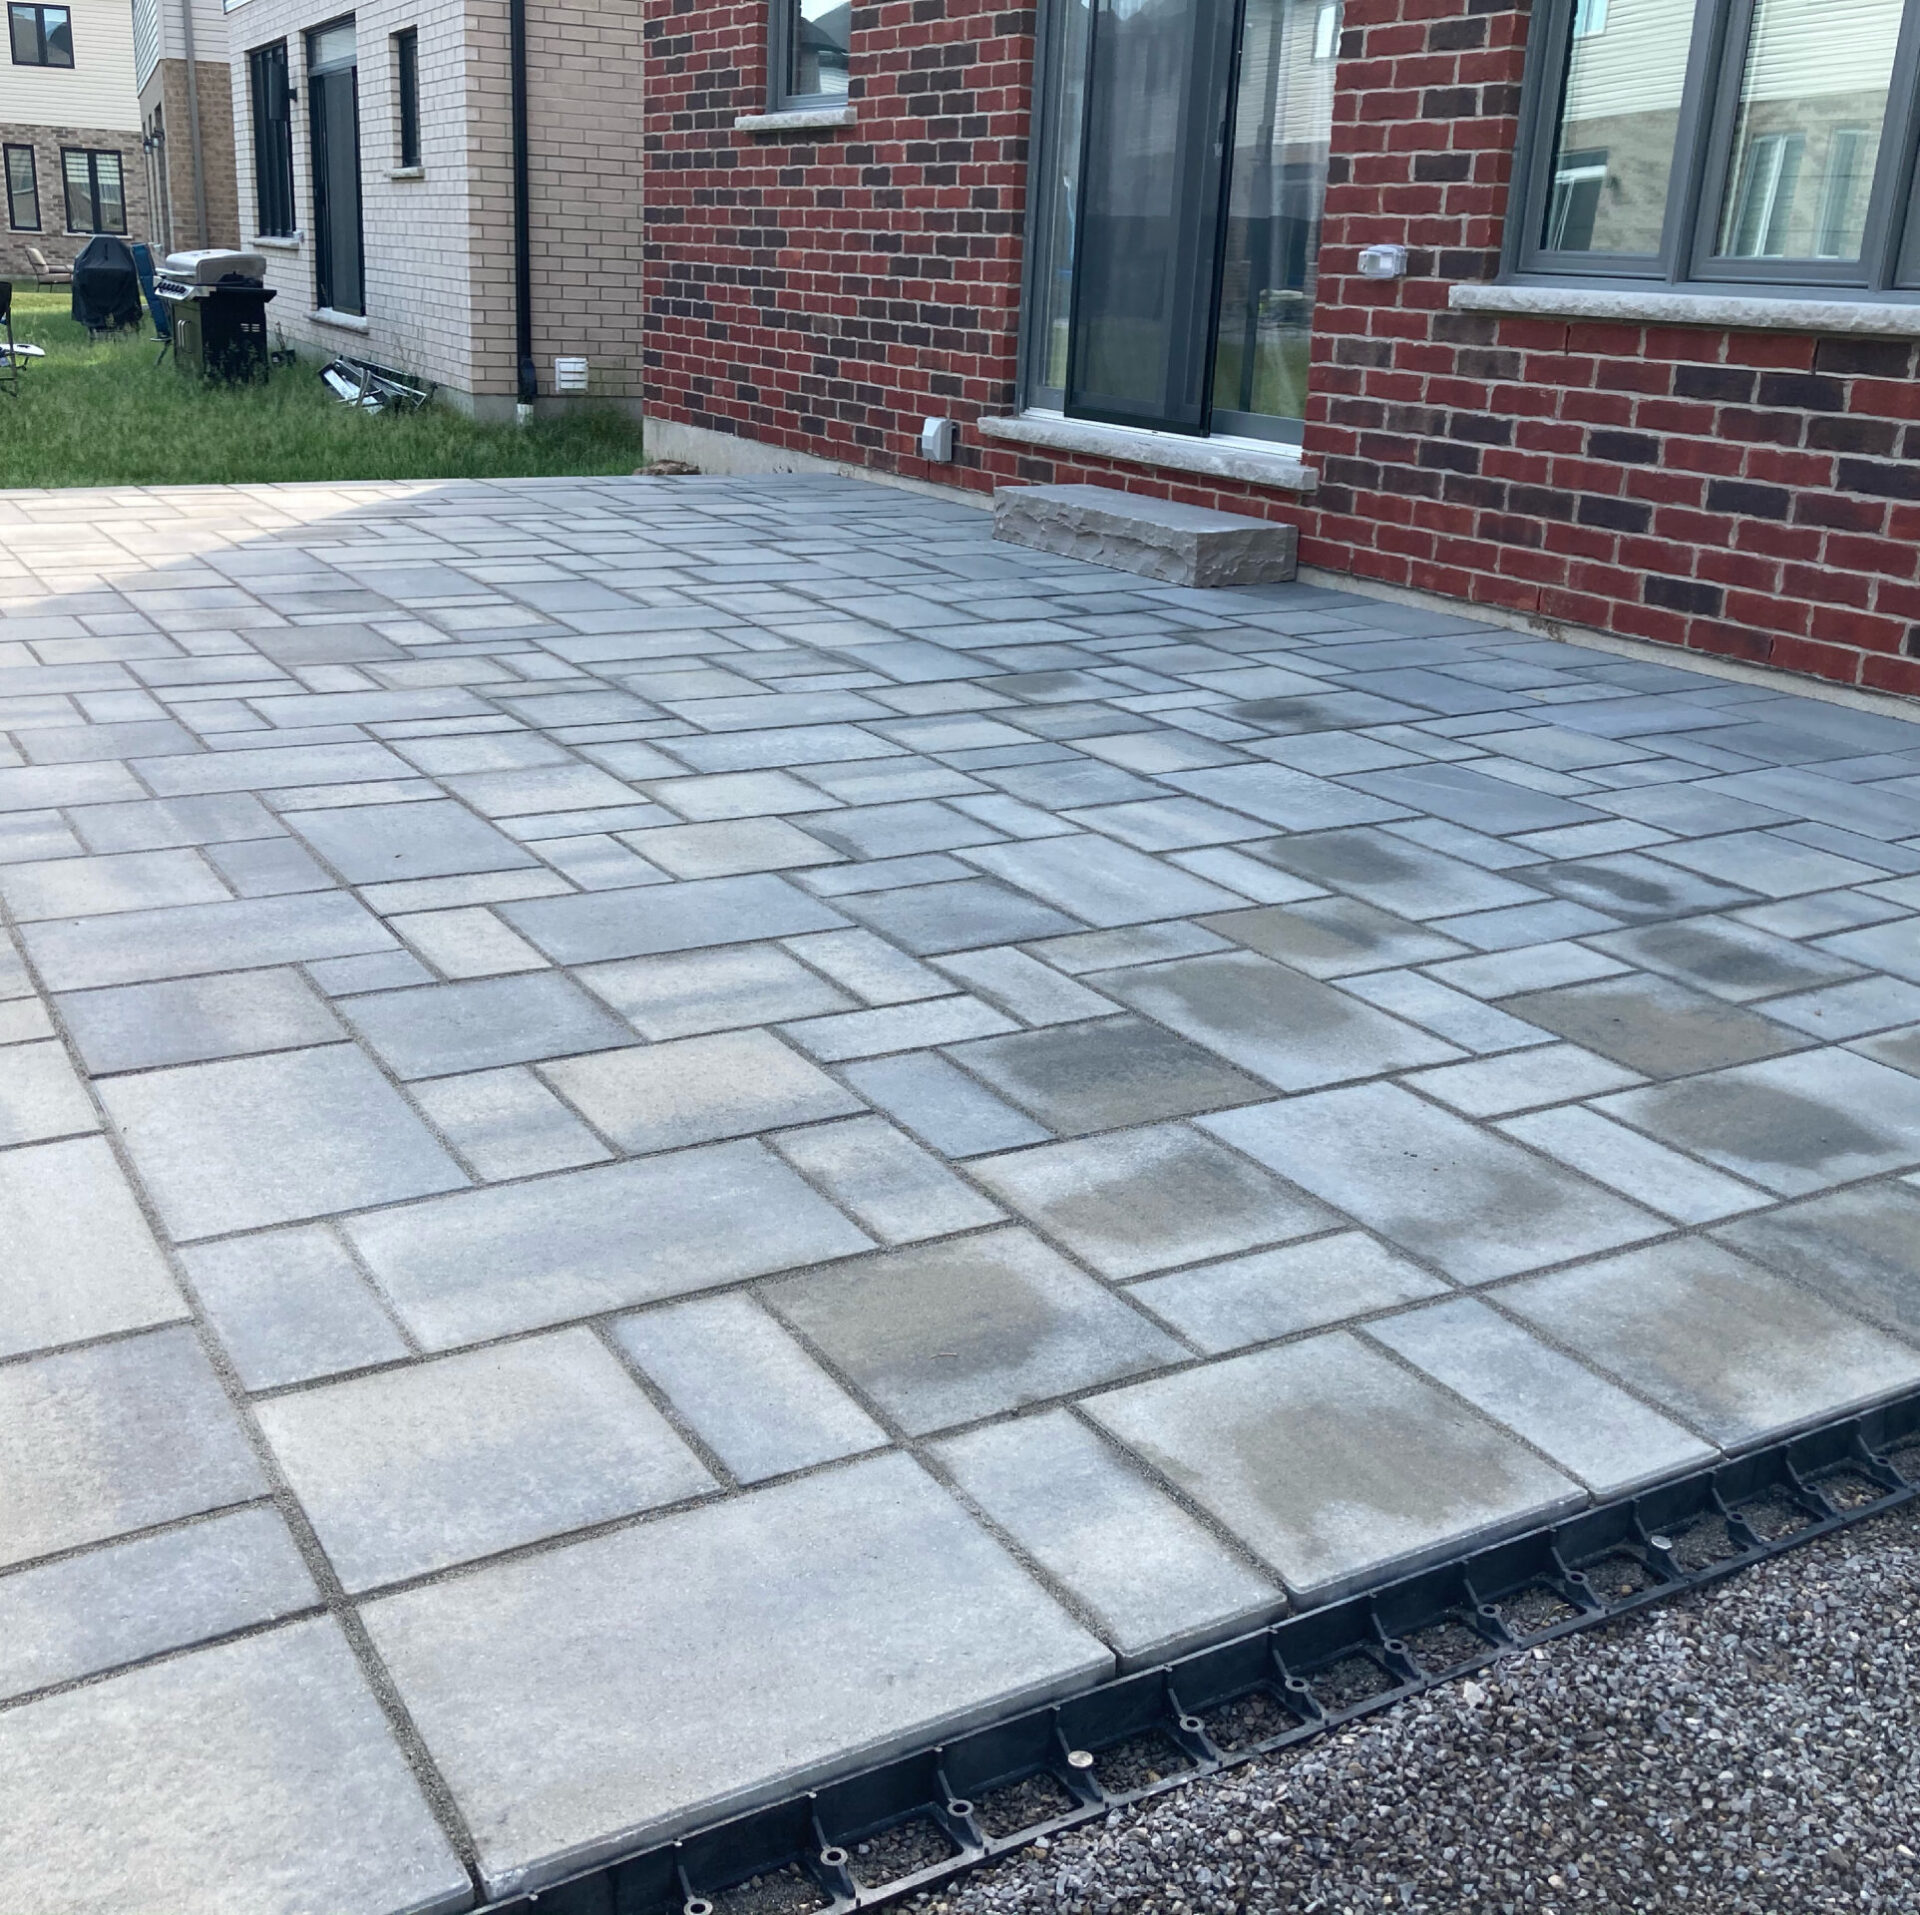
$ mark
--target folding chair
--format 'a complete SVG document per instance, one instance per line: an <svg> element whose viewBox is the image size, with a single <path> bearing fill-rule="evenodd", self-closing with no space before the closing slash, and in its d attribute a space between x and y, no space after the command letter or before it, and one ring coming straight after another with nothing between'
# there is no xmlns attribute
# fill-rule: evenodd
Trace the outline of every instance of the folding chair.
<svg viewBox="0 0 1920 1915"><path fill-rule="evenodd" d="M4 346L0 346L0 388L17 398L20 387L20 358L16 356L11 317L12 281L0 280L0 332L4 332Z"/></svg>
<svg viewBox="0 0 1920 1915"><path fill-rule="evenodd" d="M147 243L135 242L131 249L146 307L154 327L154 338L161 348L154 364L157 368L175 346L171 310L157 295L153 255Z"/></svg>

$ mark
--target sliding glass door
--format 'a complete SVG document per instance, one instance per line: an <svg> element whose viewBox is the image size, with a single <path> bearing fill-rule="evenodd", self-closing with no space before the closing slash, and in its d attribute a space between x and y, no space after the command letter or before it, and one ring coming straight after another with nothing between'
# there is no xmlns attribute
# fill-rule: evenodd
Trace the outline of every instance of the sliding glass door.
<svg viewBox="0 0 1920 1915"><path fill-rule="evenodd" d="M1195 434L1217 432L1298 442L1304 410L1308 342L1330 134L1339 0L1054 0L1043 90L1028 338L1028 402L1078 418Z"/></svg>

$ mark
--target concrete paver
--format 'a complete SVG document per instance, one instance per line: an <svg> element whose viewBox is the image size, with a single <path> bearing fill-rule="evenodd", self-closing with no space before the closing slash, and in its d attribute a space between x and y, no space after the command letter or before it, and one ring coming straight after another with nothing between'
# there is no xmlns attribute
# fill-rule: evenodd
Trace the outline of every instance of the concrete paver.
<svg viewBox="0 0 1920 1915"><path fill-rule="evenodd" d="M0 533L0 1905L123 1914L449 1908L993 1713L1920 1383L1920 724L1771 681L1737 683L1313 586L1188 593L1001 545L968 507L830 481L691 478L8 495Z"/></svg>

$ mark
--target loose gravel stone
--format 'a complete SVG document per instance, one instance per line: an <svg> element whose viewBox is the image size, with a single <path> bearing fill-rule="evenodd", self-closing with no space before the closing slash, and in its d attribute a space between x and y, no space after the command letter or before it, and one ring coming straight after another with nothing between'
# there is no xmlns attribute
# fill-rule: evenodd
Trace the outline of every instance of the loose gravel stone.
<svg viewBox="0 0 1920 1915"><path fill-rule="evenodd" d="M1909 1915L1920 1903L1920 1683L1920 1505L1913 1506L1607 1628L1522 1651L1328 1737L1137 1804L908 1904L928 1915L1534 1915Z"/></svg>

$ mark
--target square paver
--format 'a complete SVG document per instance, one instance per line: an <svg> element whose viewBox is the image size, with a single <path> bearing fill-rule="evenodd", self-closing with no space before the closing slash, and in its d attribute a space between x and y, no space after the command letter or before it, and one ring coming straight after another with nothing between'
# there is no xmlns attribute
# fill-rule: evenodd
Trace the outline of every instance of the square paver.
<svg viewBox="0 0 1920 1915"><path fill-rule="evenodd" d="M1184 1125L1167 1124L987 1158L970 1167L980 1181L1042 1231L1085 1259L1104 1277L1123 1279L1324 1230L1335 1221L1330 1212L1243 1157Z"/></svg>
<svg viewBox="0 0 1920 1915"><path fill-rule="evenodd" d="M933 1451L962 1491L1090 1611L1100 1632L1130 1667L1170 1658L1199 1643L1249 1630L1272 1617L1283 1605L1282 1591L1121 1459L1115 1451L1066 1411L1055 1411L977 1430L936 1444Z"/></svg>
<svg viewBox="0 0 1920 1915"><path fill-rule="evenodd" d="M1363 1232L1348 1230L1302 1243L1204 1265L1132 1285L1129 1293L1206 1354L1221 1354L1448 1293L1449 1285Z"/></svg>
<svg viewBox="0 0 1920 1915"><path fill-rule="evenodd" d="M372 1064L353 1046L343 1044L127 1076L103 1081L99 1091L168 1230L177 1242L329 1214L457 1188L469 1180Z"/></svg>
<svg viewBox="0 0 1920 1915"><path fill-rule="evenodd" d="M120 1168L103 1139L85 1138L0 1152L0 1358L181 1319L189 1312Z"/></svg>
<svg viewBox="0 0 1920 1915"><path fill-rule="evenodd" d="M99 1115L70 1062L65 1048L57 1039L9 1046L0 1056L0 1147L96 1131L101 1128Z"/></svg>
<svg viewBox="0 0 1920 1915"><path fill-rule="evenodd" d="M1178 1361L1186 1354L1177 1343L1025 1230L1010 1228L945 1242L915 1246L789 1279L766 1293L773 1307L890 1417L913 1434L942 1429Z"/></svg>
<svg viewBox="0 0 1920 1915"><path fill-rule="evenodd" d="M328 1043L346 1035L337 1017L296 971L259 969L64 995L56 1001L60 1016L89 1070L97 1075Z"/></svg>
<svg viewBox="0 0 1920 1915"><path fill-rule="evenodd" d="M258 1391L406 1358L410 1350L338 1238L321 1226L260 1233L189 1249L182 1258L198 1303L247 1389Z"/></svg>
<svg viewBox="0 0 1920 1915"><path fill-rule="evenodd" d="M709 1491L716 1482L604 1345L585 1329L572 1329L269 1399L256 1412L272 1449L347 1589L362 1590Z"/></svg>
<svg viewBox="0 0 1920 1915"><path fill-rule="evenodd" d="M1375 1084L1330 1091L1202 1120L1203 1127L1462 1282L1480 1282L1660 1234L1668 1225L1586 1179L1543 1162L1505 1139L1443 1112L1395 1085Z"/></svg>
<svg viewBox="0 0 1920 1915"><path fill-rule="evenodd" d="M1866 1184L1805 1200L1723 1225L1715 1234L1722 1242L1843 1305L1911 1337L1920 1332L1920 1190L1908 1181Z"/></svg>
<svg viewBox="0 0 1920 1915"><path fill-rule="evenodd" d="M888 1445L888 1434L749 1296L733 1294L691 1300L618 1320L611 1334L671 1403L674 1410L741 1483L752 1483Z"/></svg>
<svg viewBox="0 0 1920 1915"><path fill-rule="evenodd" d="M884 1456L368 1605L366 1625L478 1841L488 1893L504 1899L605 1857L732 1814L900 1750L1089 1685L1111 1671L1113 1659L907 1456Z"/></svg>
<svg viewBox="0 0 1920 1915"><path fill-rule="evenodd" d="M1053 1027L952 1046L951 1056L1059 1134L1074 1135L1224 1108L1268 1096L1270 1087L1232 1067L1212 1052L1140 1018L1116 1017L1089 1024Z"/></svg>
<svg viewBox="0 0 1920 1915"><path fill-rule="evenodd" d="M718 1286L867 1249L870 1239L759 1143L741 1142L682 1152L651 1162L605 1165L375 1213L352 1221L346 1228L405 1324L426 1348L442 1349Z"/></svg>
<svg viewBox="0 0 1920 1915"><path fill-rule="evenodd" d="M1803 1425L1835 1417L1920 1381L1920 1354L1730 1251L1700 1239L1687 1238L1512 1285L1501 1293L1502 1302L1557 1341L1625 1381L1725 1449L1764 1443Z"/></svg>
<svg viewBox="0 0 1920 1915"><path fill-rule="evenodd" d="M1839 1183L1920 1164L1920 1080L1844 1049L1824 1049L1618 1094L1597 1103L1602 1112L1782 1195L1802 1195Z"/></svg>
<svg viewBox="0 0 1920 1915"><path fill-rule="evenodd" d="M269 1487L228 1401L191 1328L172 1328L0 1367L0 1565L20 1562L264 1495Z"/></svg>
<svg viewBox="0 0 1920 1915"><path fill-rule="evenodd" d="M772 1140L783 1156L883 1243L911 1242L1002 1221L1005 1214L997 1205L880 1117L864 1116L795 1131Z"/></svg>
<svg viewBox="0 0 1920 1915"><path fill-rule="evenodd" d="M714 1034L572 1059L546 1066L543 1074L596 1128L626 1150L641 1153L757 1132L862 1110L861 1101L764 1030Z"/></svg>
<svg viewBox="0 0 1920 1915"><path fill-rule="evenodd" d="M482 1179L493 1181L578 1167L607 1160L613 1153L532 1071L511 1067L431 1080L415 1085L413 1093L425 1114L464 1162Z"/></svg>
<svg viewBox="0 0 1920 1915"><path fill-rule="evenodd" d="M288 822L350 885L522 868L537 863L532 855L461 805L445 800L346 807L292 814Z"/></svg>
<svg viewBox="0 0 1920 1915"><path fill-rule="evenodd" d="M1183 959L1134 971L1103 974L1101 987L1128 1005L1284 1090L1298 1091L1421 1065L1460 1060L1460 1050L1337 989L1250 951Z"/></svg>
<svg viewBox="0 0 1920 1915"><path fill-rule="evenodd" d="M1230 1359L1090 1399L1087 1413L1225 1526L1279 1574L1294 1597L1313 1604L1562 1514L1582 1501L1581 1489L1510 1436L1343 1331Z"/></svg>
<svg viewBox="0 0 1920 1915"><path fill-rule="evenodd" d="M1369 1325L1369 1334L1534 1446L1601 1496L1618 1495L1657 1479L1714 1461L1714 1448L1475 1299L1464 1298L1387 1318Z"/></svg>
<svg viewBox="0 0 1920 1915"><path fill-rule="evenodd" d="M552 970L532 974L442 984L339 1001L339 1009L369 1047L402 1079L444 1076L631 1045L633 1030L568 978Z"/></svg>
<svg viewBox="0 0 1920 1915"><path fill-rule="evenodd" d="M0 1824L0 1878L20 1910L183 1909L242 1915L306 1905L336 1915L450 1915L471 1905L470 1881L435 1820L337 1624L316 1619L158 1663L0 1714L0 1793L10 1810Z"/></svg>

